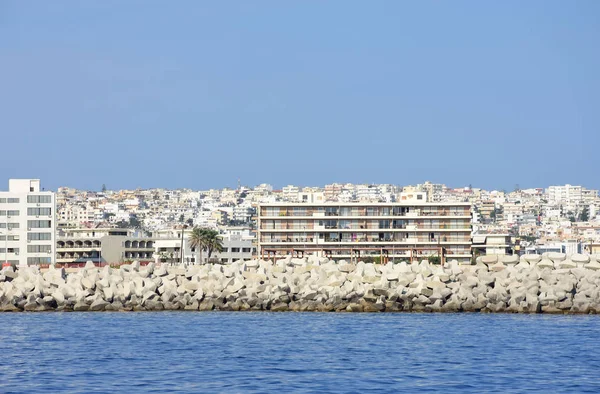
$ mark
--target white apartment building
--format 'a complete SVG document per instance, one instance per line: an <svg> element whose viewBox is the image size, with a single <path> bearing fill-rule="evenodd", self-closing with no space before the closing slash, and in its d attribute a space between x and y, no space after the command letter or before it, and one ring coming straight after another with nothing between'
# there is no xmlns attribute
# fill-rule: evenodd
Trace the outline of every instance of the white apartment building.
<svg viewBox="0 0 600 394"><path fill-rule="evenodd" d="M551 203L559 203L576 204L582 200L582 194L583 190L582 186L574 186L567 184L563 186L549 186L547 190L548 200Z"/></svg>
<svg viewBox="0 0 600 394"><path fill-rule="evenodd" d="M360 201L368 202L369 201L378 201L382 198L379 187L376 185L361 184L356 186L356 198Z"/></svg>
<svg viewBox="0 0 600 394"><path fill-rule="evenodd" d="M298 200L298 195L300 191L300 188L296 186L292 185L289 185L282 188L282 196L284 200L291 202L297 202Z"/></svg>
<svg viewBox="0 0 600 394"><path fill-rule="evenodd" d="M56 202L55 193L41 190L39 179L10 179L8 191L0 191L0 257L4 263L22 266L26 265L49 264L55 260L56 212Z"/></svg>

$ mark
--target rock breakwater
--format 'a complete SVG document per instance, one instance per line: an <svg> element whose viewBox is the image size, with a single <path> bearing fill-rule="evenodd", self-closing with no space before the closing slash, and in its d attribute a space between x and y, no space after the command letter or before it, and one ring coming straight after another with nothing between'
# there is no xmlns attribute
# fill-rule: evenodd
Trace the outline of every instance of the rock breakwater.
<svg viewBox="0 0 600 394"><path fill-rule="evenodd" d="M96 268L90 263L73 274L52 267L42 273L37 267L5 268L0 273L0 311L135 311L148 310L303 311L396 312L402 311L447 312L577 313L600 313L600 256L549 254L541 256L481 256L475 265L462 265L453 260L443 266L433 265L426 261L383 265L360 262L354 264L343 261L334 262L325 258L311 257L300 259L290 257L275 262L255 260L224 265L156 266L152 264L141 268L138 262L116 268Z"/></svg>

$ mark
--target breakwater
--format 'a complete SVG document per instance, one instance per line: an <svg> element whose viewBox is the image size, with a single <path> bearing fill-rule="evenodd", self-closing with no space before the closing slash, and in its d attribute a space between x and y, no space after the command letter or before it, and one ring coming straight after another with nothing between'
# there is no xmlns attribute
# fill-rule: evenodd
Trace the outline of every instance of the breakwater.
<svg viewBox="0 0 600 394"><path fill-rule="evenodd" d="M502 312L525 313L600 313L600 256L549 254L541 256L485 256L478 258L476 265L463 265L451 260L443 266L433 265L426 261L383 265L360 262L353 264L343 261L336 262L313 256L301 259L288 257L275 262L255 260L224 265L153 266L140 267L139 263L113 268L109 267L97 268L90 263L76 272L70 273L51 267L43 273L37 267L5 268L0 273L0 311L104 311L213 310L244 311L248 310L283 311L414 312Z"/></svg>

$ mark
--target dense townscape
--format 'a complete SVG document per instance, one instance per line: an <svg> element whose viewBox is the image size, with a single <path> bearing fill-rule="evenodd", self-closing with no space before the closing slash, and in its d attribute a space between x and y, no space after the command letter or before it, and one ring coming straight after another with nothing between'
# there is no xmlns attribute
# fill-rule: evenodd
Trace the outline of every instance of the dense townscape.
<svg viewBox="0 0 600 394"><path fill-rule="evenodd" d="M419 191L426 192L427 202L468 202L472 204L472 233L475 238L480 234L508 234L508 248L519 250L523 253L549 250L568 252L581 252L600 241L600 223L596 220L600 204L598 191L569 185L530 189L496 190L491 191L470 187L452 189L442 184L425 183L412 186L336 184L330 184L323 187L301 187L289 185L277 190L265 183L253 188L241 187L234 189L209 190L205 191L152 189L111 191L104 188L99 192L82 191L69 188L59 188L57 195L57 217L59 229L111 227L127 228L158 234L186 225L218 229L221 234L228 235L233 231L250 237L254 234L256 206L261 203L286 202L290 203L315 202L365 202L369 203L402 201L403 195Z"/></svg>
<svg viewBox="0 0 600 394"><path fill-rule="evenodd" d="M39 180L11 180L13 191L3 192L0 198L0 212L6 220L0 224L0 254L6 264L84 264L89 261L101 265L135 261L193 264L210 261L228 264L271 254L303 257L305 252L331 258L382 258L405 261L424 254L432 260L442 252L462 262L484 255L541 254L548 252L595 254L600 249L599 192L580 186L565 185L544 188L489 191L473 187L450 188L445 185L428 182L416 185L400 186L395 185L329 184L322 187L302 187L289 185L277 190L267 183L252 187L239 186L220 190L162 189L109 190L104 184L98 192L62 187L55 192L44 191ZM210 230L218 244L211 248L190 237L197 229ZM330 246L349 244L354 248L345 252ZM361 206L360 211L350 211Z"/></svg>

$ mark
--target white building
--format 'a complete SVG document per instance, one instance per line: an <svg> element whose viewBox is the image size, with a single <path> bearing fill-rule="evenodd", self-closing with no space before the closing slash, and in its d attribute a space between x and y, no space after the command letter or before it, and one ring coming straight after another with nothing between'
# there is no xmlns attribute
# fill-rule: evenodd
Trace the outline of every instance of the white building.
<svg viewBox="0 0 600 394"><path fill-rule="evenodd" d="M551 203L564 203L571 204L580 202L582 199L582 186L574 186L567 184L563 186L551 186L547 188L548 201Z"/></svg>
<svg viewBox="0 0 600 394"><path fill-rule="evenodd" d="M284 200L291 202L297 202L298 200L298 195L300 191L300 188L296 186L292 185L289 185L282 188L282 196Z"/></svg>
<svg viewBox="0 0 600 394"><path fill-rule="evenodd" d="M49 264L55 260L56 206L56 198L53 192L40 190L40 179L9 179L9 191L0 192L0 255L3 262L22 266L26 265Z"/></svg>
<svg viewBox="0 0 600 394"><path fill-rule="evenodd" d="M190 246L189 237L193 229L184 229L182 241L182 229L173 229L171 230L163 230L156 232L157 237L154 239L155 253L155 259L156 263L161 263L179 264L183 261L184 264L205 264L208 260L208 254ZM257 249L253 244L254 236L250 235L247 228L240 227L238 228L229 228L226 233L221 235L223 247L223 252L213 252L210 261L217 261L223 264L229 264L238 260L250 260ZM183 245L183 257L181 254L181 248Z"/></svg>

